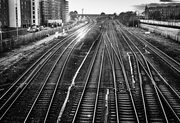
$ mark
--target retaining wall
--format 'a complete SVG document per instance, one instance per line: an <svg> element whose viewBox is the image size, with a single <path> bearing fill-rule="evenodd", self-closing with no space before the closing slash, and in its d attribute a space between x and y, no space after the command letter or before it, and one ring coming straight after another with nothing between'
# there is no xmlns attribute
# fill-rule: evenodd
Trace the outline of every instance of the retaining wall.
<svg viewBox="0 0 180 123"><path fill-rule="evenodd" d="M164 21L150 20L140 20L140 22L149 24L153 24L165 26L175 27L179 28L178 27L180 28L180 22L179 21L175 22L177 21Z"/></svg>
<svg viewBox="0 0 180 123"><path fill-rule="evenodd" d="M169 28L165 27L151 25L145 24L143 24L141 22L140 27L144 29L148 29L150 32L154 32L162 35L168 38L170 38L176 41L180 42L180 29Z"/></svg>

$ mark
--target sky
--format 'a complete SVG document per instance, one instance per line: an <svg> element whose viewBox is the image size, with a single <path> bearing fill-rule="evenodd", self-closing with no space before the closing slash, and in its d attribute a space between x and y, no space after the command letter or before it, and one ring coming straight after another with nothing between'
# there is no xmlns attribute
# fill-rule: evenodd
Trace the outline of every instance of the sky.
<svg viewBox="0 0 180 123"><path fill-rule="evenodd" d="M69 9L70 11L74 11L76 10L80 15L82 12L82 8L84 14L100 14L101 12L105 12L107 14L111 14L115 13L119 14L121 12L132 11L136 11L135 7L133 6L138 5L152 3L159 3L160 0L68 0L69 2Z"/></svg>

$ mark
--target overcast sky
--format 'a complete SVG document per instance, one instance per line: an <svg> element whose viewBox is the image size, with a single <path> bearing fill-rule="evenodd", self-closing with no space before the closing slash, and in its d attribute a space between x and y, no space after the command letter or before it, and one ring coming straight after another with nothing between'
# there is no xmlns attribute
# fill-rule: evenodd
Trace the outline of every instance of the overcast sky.
<svg viewBox="0 0 180 123"><path fill-rule="evenodd" d="M75 10L79 12L77 13L82 13L82 9L84 8L84 13L87 14L100 14L101 12L105 12L107 14L112 14L116 12L118 15L120 12L132 10L136 11L134 5L137 5L151 3L159 3L159 0L68 0L69 2L69 9L70 11L74 11Z"/></svg>

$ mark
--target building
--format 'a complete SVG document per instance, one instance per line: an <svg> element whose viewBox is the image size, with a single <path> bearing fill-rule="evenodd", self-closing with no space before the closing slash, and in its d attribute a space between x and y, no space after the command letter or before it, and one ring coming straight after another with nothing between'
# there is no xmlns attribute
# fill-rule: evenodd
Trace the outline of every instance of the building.
<svg viewBox="0 0 180 123"><path fill-rule="evenodd" d="M50 19L50 10L49 1L47 0L43 0L40 2L41 10L41 22L44 26L45 25L47 24L47 20Z"/></svg>
<svg viewBox="0 0 180 123"><path fill-rule="evenodd" d="M0 19L0 28L5 28L9 26L9 10L8 1L6 0L0 0L0 16L1 14Z"/></svg>
<svg viewBox="0 0 180 123"><path fill-rule="evenodd" d="M9 4L9 27L21 27L21 13L20 0L8 0Z"/></svg>
<svg viewBox="0 0 180 123"><path fill-rule="evenodd" d="M171 3L169 4L162 4L150 5L145 7L145 19L149 19L162 20L174 20L178 19L179 21L180 17L180 4L176 3Z"/></svg>
<svg viewBox="0 0 180 123"><path fill-rule="evenodd" d="M61 24L63 22L65 23L69 21L70 16L69 15L69 5L68 1L64 0L0 0L0 12L2 16L0 18L0 25L10 27L28 27L32 25L46 25L49 23Z"/></svg>
<svg viewBox="0 0 180 123"><path fill-rule="evenodd" d="M61 4L60 0L42 0L41 3L41 16L42 24L44 25L53 24L51 23L55 24L54 23L58 24L62 23L61 16Z"/></svg>
<svg viewBox="0 0 180 123"><path fill-rule="evenodd" d="M64 23L68 22L70 18L69 13L69 2L65 0L61 0L61 16L63 23Z"/></svg>
<svg viewBox="0 0 180 123"><path fill-rule="evenodd" d="M39 0L11 0L7 1L9 2L9 27L27 27L33 25L40 25L40 11Z"/></svg>
<svg viewBox="0 0 180 123"><path fill-rule="evenodd" d="M38 0L31 0L31 25L40 25L40 1Z"/></svg>
<svg viewBox="0 0 180 123"><path fill-rule="evenodd" d="M21 26L24 27L29 27L31 24L31 0L22 0L20 1L21 9Z"/></svg>
<svg viewBox="0 0 180 123"><path fill-rule="evenodd" d="M51 18L52 20L56 20L61 19L61 13L60 15L61 8L60 10L61 4L59 1L53 0L55 1L52 1L51 5L52 9Z"/></svg>

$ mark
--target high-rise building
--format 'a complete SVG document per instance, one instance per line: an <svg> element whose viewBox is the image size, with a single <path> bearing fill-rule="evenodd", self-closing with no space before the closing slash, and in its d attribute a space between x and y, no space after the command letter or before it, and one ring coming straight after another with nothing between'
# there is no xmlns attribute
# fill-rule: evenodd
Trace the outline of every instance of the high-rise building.
<svg viewBox="0 0 180 123"><path fill-rule="evenodd" d="M61 5L59 1L54 0L54 1L51 2L52 11L51 14L51 19L55 20L60 19L61 19L60 9L60 5Z"/></svg>
<svg viewBox="0 0 180 123"><path fill-rule="evenodd" d="M40 25L40 11L39 0L10 0L8 1L9 3L9 26L12 27L27 27L31 25Z"/></svg>
<svg viewBox="0 0 180 123"><path fill-rule="evenodd" d="M8 27L9 25L9 12L8 1L6 0L0 0L0 28Z"/></svg>
<svg viewBox="0 0 180 123"><path fill-rule="evenodd" d="M31 24L31 0L22 0L20 1L21 9L21 26L24 27L29 27Z"/></svg>
<svg viewBox="0 0 180 123"><path fill-rule="evenodd" d="M69 21L69 2L65 0L60 0L61 2L61 15L63 23L65 23Z"/></svg>
<svg viewBox="0 0 180 123"><path fill-rule="evenodd" d="M58 0L42 0L41 3L41 14L42 24L48 25L46 24L51 23L60 23L61 21L61 7L60 9L61 5L61 2Z"/></svg>
<svg viewBox="0 0 180 123"><path fill-rule="evenodd" d="M42 0L40 4L41 8L41 20L42 24L46 24L48 19L50 19L50 10L49 1L47 0Z"/></svg>
<svg viewBox="0 0 180 123"><path fill-rule="evenodd" d="M27 27L31 25L39 25L51 23L59 23L59 24L63 22L65 23L68 22L69 18L69 5L68 1L64 0L0 0L0 12L2 16L0 18L0 25L4 26L15 27Z"/></svg>
<svg viewBox="0 0 180 123"><path fill-rule="evenodd" d="M31 0L31 25L40 25L40 1L38 0Z"/></svg>
<svg viewBox="0 0 180 123"><path fill-rule="evenodd" d="M20 0L11 0L7 1L9 2L9 26L12 27L21 27L21 11L20 4Z"/></svg>

